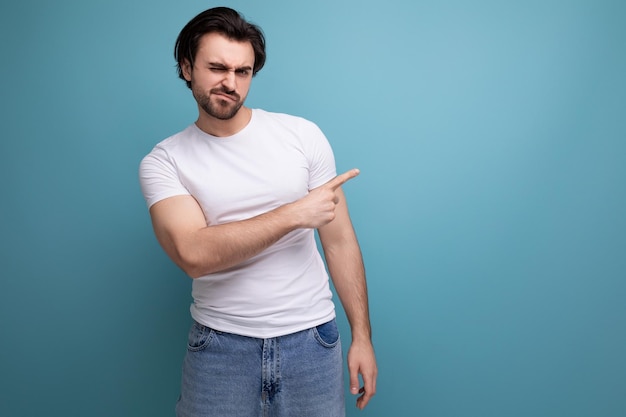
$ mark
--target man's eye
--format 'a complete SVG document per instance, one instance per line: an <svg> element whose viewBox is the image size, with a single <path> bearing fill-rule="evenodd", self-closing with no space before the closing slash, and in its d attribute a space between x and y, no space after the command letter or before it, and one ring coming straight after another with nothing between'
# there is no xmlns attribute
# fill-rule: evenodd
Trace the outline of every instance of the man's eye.
<svg viewBox="0 0 626 417"><path fill-rule="evenodd" d="M225 68L215 67L211 67L209 68L211 72L219 73L223 73L227 71Z"/></svg>
<svg viewBox="0 0 626 417"><path fill-rule="evenodd" d="M241 76L243 77L247 77L249 75L250 71L246 69L236 70L236 74Z"/></svg>

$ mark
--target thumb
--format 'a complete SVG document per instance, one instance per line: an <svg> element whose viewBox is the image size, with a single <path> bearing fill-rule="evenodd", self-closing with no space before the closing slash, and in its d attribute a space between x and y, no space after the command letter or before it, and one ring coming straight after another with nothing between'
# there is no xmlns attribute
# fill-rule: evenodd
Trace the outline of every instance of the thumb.
<svg viewBox="0 0 626 417"><path fill-rule="evenodd" d="M360 382L359 384L358 370L353 366L351 366L349 370L350 389L350 393L353 395L357 395L359 392L359 388Z"/></svg>

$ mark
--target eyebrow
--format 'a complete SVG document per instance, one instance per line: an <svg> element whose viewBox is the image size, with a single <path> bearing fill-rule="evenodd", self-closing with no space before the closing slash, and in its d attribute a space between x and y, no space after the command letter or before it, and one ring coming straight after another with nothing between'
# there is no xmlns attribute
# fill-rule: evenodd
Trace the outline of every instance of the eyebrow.
<svg viewBox="0 0 626 417"><path fill-rule="evenodd" d="M209 66L224 69L231 69L231 68L223 64L218 62L209 62L208 64ZM251 71L253 67L247 66L244 66L240 67L232 68L235 71L243 71L241 70Z"/></svg>

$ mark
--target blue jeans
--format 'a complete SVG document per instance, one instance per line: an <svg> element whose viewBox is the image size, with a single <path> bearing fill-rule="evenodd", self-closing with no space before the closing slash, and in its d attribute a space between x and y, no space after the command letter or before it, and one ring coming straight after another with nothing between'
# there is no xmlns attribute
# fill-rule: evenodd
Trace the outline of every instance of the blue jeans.
<svg viewBox="0 0 626 417"><path fill-rule="evenodd" d="M267 339L252 338L217 331L197 323L193 324L189 333L188 348L183 365L181 395L176 406L176 417L345 417L342 353L336 322L333 320L319 326L289 335Z"/></svg>

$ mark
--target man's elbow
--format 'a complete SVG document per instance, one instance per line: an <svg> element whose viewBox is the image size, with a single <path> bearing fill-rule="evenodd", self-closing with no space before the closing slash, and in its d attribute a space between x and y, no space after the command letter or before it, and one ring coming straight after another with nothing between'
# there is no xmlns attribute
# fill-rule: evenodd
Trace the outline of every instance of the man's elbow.
<svg viewBox="0 0 626 417"><path fill-rule="evenodd" d="M209 250L205 251L197 250L197 245L183 244L178 243L167 247L166 251L175 264L187 274L190 278L195 279L218 272L228 267L216 251Z"/></svg>
<svg viewBox="0 0 626 417"><path fill-rule="evenodd" d="M206 275L208 274L203 273L200 269L196 268L186 267L187 268L183 268L184 272L192 279L196 279Z"/></svg>
<svg viewBox="0 0 626 417"><path fill-rule="evenodd" d="M215 263L206 261L202 262L188 260L185 262L181 262L179 265L184 272L192 279L196 279L213 273L219 272L220 268L215 265Z"/></svg>
<svg viewBox="0 0 626 417"><path fill-rule="evenodd" d="M213 272L209 264L208 266L206 260L202 260L196 257L191 254L185 254L177 251L176 255L172 257L176 264L192 279L196 279L207 275Z"/></svg>

